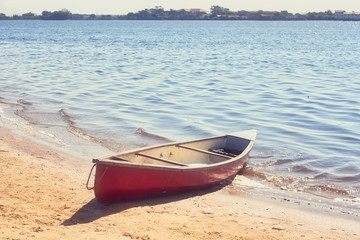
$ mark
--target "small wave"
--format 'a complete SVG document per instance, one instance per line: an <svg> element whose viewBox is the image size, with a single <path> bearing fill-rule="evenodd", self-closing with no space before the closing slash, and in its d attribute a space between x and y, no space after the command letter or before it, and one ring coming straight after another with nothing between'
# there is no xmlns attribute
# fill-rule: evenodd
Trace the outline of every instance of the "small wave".
<svg viewBox="0 0 360 240"><path fill-rule="evenodd" d="M267 187L263 184L257 181L251 179L243 175L237 175L232 184L236 186L236 185L240 185L242 187L247 186L245 187L254 188L265 188Z"/></svg>
<svg viewBox="0 0 360 240"><path fill-rule="evenodd" d="M66 113L64 109L60 109L59 112L61 116L66 122L68 124L67 129L68 131L76 136L86 140L101 144L102 141L94 137L92 137L86 134L79 128L75 127L75 125L70 116Z"/></svg>
<svg viewBox="0 0 360 240"><path fill-rule="evenodd" d="M33 104L29 102L22 99L20 99L16 102L23 105L31 105Z"/></svg>
<svg viewBox="0 0 360 240"><path fill-rule="evenodd" d="M114 143L109 140L106 140L91 136L84 131L80 128L76 127L74 121L72 121L70 115L67 114L64 109L60 109L59 111L60 115L64 120L67 124L67 128L66 126L67 131L76 136L87 141L89 141L97 144L101 146L114 152L118 152L123 150L124 146Z"/></svg>
<svg viewBox="0 0 360 240"><path fill-rule="evenodd" d="M356 198L349 199L347 198L335 198L334 201L338 202L342 203L340 202L351 203L353 205L355 205L359 207L360 207L360 198L358 197Z"/></svg>
<svg viewBox="0 0 360 240"><path fill-rule="evenodd" d="M301 192L310 194L330 199L334 199L340 197L344 197L350 199L356 198L359 195L360 191L358 188L352 186L346 187L326 182L323 178L318 179L317 176L310 177L290 176L279 176L259 171L251 167L246 167L243 172L243 176L254 181L257 181L264 185L286 191L290 191Z"/></svg>
<svg viewBox="0 0 360 240"><path fill-rule="evenodd" d="M356 174L356 175L349 176L337 177L336 180L340 182L352 183L356 183L360 182L360 174Z"/></svg>
<svg viewBox="0 0 360 240"><path fill-rule="evenodd" d="M136 131L137 134L147 137L152 139L157 140L168 142L172 141L171 140L167 138L157 135L149 133L142 128L138 128Z"/></svg>
<svg viewBox="0 0 360 240"><path fill-rule="evenodd" d="M55 136L57 135L52 134L52 133L41 130L38 132L45 136L51 139L52 139L52 143L55 143L63 146L65 145L63 141L57 137Z"/></svg>
<svg viewBox="0 0 360 240"><path fill-rule="evenodd" d="M0 97L0 103L3 104L13 107L19 106L19 104L12 103L4 101L4 98L2 97Z"/></svg>
<svg viewBox="0 0 360 240"><path fill-rule="evenodd" d="M330 197L334 195L339 196L339 195L344 196L351 197L349 191L344 189L341 189L340 187L333 185L311 185L313 186L308 186L303 190L306 192L325 197Z"/></svg>
<svg viewBox="0 0 360 240"><path fill-rule="evenodd" d="M247 177L251 178L255 178L261 180L265 180L267 179L266 174L255 170L254 168L249 167L245 167L243 170L242 174Z"/></svg>
<svg viewBox="0 0 360 240"><path fill-rule="evenodd" d="M61 117L70 125L74 125L74 123L70 118L70 116L66 113L64 109L60 109L59 112Z"/></svg>

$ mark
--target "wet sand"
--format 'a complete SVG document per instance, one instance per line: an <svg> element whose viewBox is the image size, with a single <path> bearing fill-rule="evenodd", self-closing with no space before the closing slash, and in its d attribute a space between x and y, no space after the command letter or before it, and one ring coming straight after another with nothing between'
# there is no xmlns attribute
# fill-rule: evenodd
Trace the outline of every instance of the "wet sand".
<svg viewBox="0 0 360 240"><path fill-rule="evenodd" d="M0 239L360 239L360 218L324 209L318 209L306 204L300 205L278 199L261 199L245 194L235 194L230 191L231 187L219 187L193 192L157 198L101 206L94 198L93 192L86 189L85 185L92 163L84 160L75 158L21 137L4 128L0 128Z"/></svg>

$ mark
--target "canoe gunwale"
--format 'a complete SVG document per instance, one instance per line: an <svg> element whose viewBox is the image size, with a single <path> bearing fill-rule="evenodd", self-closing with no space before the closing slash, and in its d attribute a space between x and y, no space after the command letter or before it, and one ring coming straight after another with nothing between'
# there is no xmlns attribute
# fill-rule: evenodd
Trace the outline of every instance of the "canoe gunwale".
<svg viewBox="0 0 360 240"><path fill-rule="evenodd" d="M128 154L139 152L146 151L162 147L166 147L176 145L190 144L196 142L207 140L211 140L226 137L232 136L245 139L245 140L249 140L251 142L255 142L257 133L257 130L252 129L254 130L248 130L239 132L235 132L235 133L217 136L210 137L201 139L197 139L188 141L184 141L172 142L161 144L160 145L148 146L134 150L134 149L122 152L121 153L116 155L114 154L106 155L99 158L93 159L93 162L103 161L107 161L109 158L113 157L117 157ZM246 150L245 148L243 152L247 151ZM123 159L126 161L128 160Z"/></svg>
<svg viewBox="0 0 360 240"><path fill-rule="evenodd" d="M235 157L221 162L209 164L204 164L200 166L192 166L191 164L186 166L168 165L167 166L161 165L152 164L144 163L140 164L127 161L115 161L108 158L115 155L104 157L97 159L93 159L93 162L97 164L111 165L115 166L132 168L136 168L153 169L167 171L196 171L200 169L206 169L217 168L220 166L231 164L234 162L238 161L243 158L246 157L252 148L255 142L254 140L250 140L247 146L241 154ZM136 153L141 151L154 149L159 147L174 146L187 143L196 142L196 141L185 142L173 143L169 143L161 145L142 148L142 149L133 150L121 153L121 155ZM216 137L208 138L207 140L223 137L225 136Z"/></svg>

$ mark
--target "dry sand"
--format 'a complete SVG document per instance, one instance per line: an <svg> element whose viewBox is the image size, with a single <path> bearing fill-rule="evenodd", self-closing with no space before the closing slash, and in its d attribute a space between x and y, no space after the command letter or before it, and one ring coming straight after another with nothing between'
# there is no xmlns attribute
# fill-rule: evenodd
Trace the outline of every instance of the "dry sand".
<svg viewBox="0 0 360 240"><path fill-rule="evenodd" d="M231 194L228 187L223 188L217 187L210 189L165 197L107 205L101 205L94 198L93 192L86 189L85 185L92 163L69 156L23 138L4 128L0 128L0 215L0 239L360 239L360 217L350 218L344 214L315 209L308 206L297 207L295 203L271 199L258 199L252 196Z"/></svg>

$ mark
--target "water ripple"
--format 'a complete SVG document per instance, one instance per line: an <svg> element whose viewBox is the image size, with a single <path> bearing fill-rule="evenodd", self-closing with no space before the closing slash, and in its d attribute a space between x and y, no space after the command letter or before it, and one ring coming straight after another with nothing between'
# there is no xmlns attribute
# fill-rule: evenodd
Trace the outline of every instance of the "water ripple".
<svg viewBox="0 0 360 240"><path fill-rule="evenodd" d="M252 128L259 129L259 136L251 157L253 173L280 185L311 192L321 189L335 192L341 188L356 196L360 196L359 144L360 140L360 64L359 23L333 22L323 22L181 21L145 21L105 21L86 22L76 21L56 22L34 21L7 21L0 24L0 93L2 98L11 103L16 103L19 99L32 103L23 110L21 116L34 124L47 124L52 121L61 126L65 124L57 118L59 109L64 109L73 123L74 132L81 136L91 136L100 143L112 149L125 149L162 142L150 136L159 136L172 140L190 139ZM136 133L141 128L146 135Z"/></svg>

